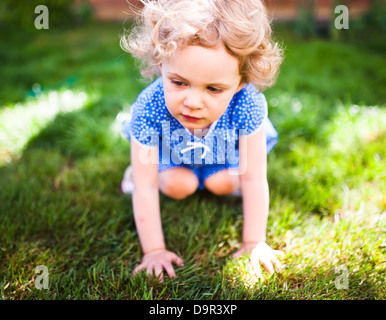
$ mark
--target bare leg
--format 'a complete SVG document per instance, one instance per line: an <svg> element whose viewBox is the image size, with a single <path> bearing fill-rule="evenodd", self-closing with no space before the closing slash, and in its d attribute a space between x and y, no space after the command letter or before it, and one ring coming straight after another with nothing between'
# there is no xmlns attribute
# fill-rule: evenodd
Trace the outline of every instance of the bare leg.
<svg viewBox="0 0 386 320"><path fill-rule="evenodd" d="M190 170L186 168L178 167L165 170L159 174L159 187L162 192L169 197L176 199L182 199L187 197L193 194L198 188L199 182L195 174Z"/></svg>
<svg viewBox="0 0 386 320"><path fill-rule="evenodd" d="M212 175L205 180L204 184L207 189L213 193L217 195L229 195L233 193L238 190L239 190L240 186L240 182L239 175L229 175L229 171L236 171L232 169L225 169L227 170L222 170Z"/></svg>

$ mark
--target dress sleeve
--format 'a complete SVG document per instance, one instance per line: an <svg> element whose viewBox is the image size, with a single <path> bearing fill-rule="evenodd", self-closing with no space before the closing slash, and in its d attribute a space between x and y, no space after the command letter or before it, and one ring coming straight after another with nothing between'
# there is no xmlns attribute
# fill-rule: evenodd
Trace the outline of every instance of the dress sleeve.
<svg viewBox="0 0 386 320"><path fill-rule="evenodd" d="M122 122L122 131L126 138L130 140L131 136L132 136L140 143L149 147L158 146L159 140L162 133L162 129L159 121L160 115L160 108L157 108L157 100L151 92L145 90L145 91L141 93L135 102L131 106L129 120Z"/></svg>
<svg viewBox="0 0 386 320"><path fill-rule="evenodd" d="M257 91L257 89L251 84L247 84L237 95L235 102L234 117L233 121L235 125L240 131L240 135L248 136L256 132L259 128L263 126L263 121L267 118L268 114L267 102L265 97L263 93Z"/></svg>

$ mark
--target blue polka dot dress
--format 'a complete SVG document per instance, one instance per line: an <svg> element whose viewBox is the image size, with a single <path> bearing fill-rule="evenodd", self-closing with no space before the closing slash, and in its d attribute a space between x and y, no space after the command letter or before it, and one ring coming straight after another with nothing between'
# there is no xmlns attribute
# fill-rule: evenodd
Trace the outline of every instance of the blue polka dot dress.
<svg viewBox="0 0 386 320"><path fill-rule="evenodd" d="M258 91L252 84L246 84L240 91L235 94L223 115L210 125L209 129L203 130L201 135L192 134L188 129L183 127L169 112L165 104L162 78L159 78L142 91L131 107L131 113L130 120L123 122L122 129L125 136L130 140L131 135L140 143L147 146L159 146L159 172L176 167L185 167L191 169L199 179L199 189L204 189L204 181L210 176L215 173L228 168L238 169L239 163L239 152L238 143L240 135L251 135L263 125L267 140L267 154L271 151L278 141L278 134L267 116L267 103L264 95Z"/></svg>

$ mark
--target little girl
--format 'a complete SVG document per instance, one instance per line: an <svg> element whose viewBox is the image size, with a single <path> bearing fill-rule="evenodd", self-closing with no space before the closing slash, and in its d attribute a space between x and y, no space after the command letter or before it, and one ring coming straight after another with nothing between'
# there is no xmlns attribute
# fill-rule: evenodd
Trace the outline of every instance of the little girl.
<svg viewBox="0 0 386 320"><path fill-rule="evenodd" d="M122 188L123 192L132 194L134 217L143 252L142 263L135 268L134 273L144 270L162 278L165 270L170 278L176 275L172 264L183 265L183 260L173 252L167 250L163 236L159 202L159 190L171 198L182 199L204 188L217 195L241 194L243 203L243 226L242 245L233 257L251 253L251 263L256 273L260 274L260 264L271 274L282 267L276 256L284 252L271 249L266 243L266 229L269 204L269 194L267 180L267 155L276 143L278 136L267 116L267 102L261 90L273 84L282 60L281 51L271 40L271 28L264 6L260 0L141 0L144 6L141 23L128 35L121 38L121 47L144 62L143 74L150 77L158 74L158 79L141 92L131 108L131 120L123 123L123 132L131 142L131 165L125 172Z"/></svg>

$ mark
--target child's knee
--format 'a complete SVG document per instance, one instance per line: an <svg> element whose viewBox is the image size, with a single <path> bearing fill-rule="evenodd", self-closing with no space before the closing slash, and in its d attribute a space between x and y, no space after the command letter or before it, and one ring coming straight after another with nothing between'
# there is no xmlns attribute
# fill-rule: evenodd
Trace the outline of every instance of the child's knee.
<svg viewBox="0 0 386 320"><path fill-rule="evenodd" d="M183 199L193 194L197 190L199 183L197 178L192 171L188 171L184 172L183 173L181 169L179 172L171 172L163 176L160 180L159 186L162 193L174 199L179 200Z"/></svg>
<svg viewBox="0 0 386 320"><path fill-rule="evenodd" d="M238 178L239 177L235 175L233 176L228 174L228 172L224 170L225 171L218 172L218 173L211 176L204 181L204 185L206 189L207 189L211 192L217 195L228 195L234 193L239 187Z"/></svg>

